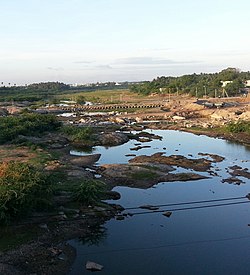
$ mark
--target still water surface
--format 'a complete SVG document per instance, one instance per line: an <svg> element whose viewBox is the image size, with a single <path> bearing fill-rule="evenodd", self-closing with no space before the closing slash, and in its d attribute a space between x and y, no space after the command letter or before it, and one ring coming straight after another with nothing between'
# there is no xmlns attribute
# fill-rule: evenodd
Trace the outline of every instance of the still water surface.
<svg viewBox="0 0 250 275"><path fill-rule="evenodd" d="M249 274L250 265L250 216L250 203L189 210L174 211L169 219L160 213L142 214L129 217L122 221L112 219L100 228L95 230L94 238L82 240L75 239L68 242L77 249L77 257L72 267L70 274L87 274L91 273L85 270L85 263L89 260L102 264L104 268L100 274L128 275L175 274ZM250 152L249 148L222 140L175 131L154 130L149 132L162 136L162 140L157 140L141 145L148 145L152 147L134 151L130 150L138 141L132 141L120 146L108 148L96 147L94 152L103 154L98 164L109 163L126 163L129 158L125 154L148 155L158 152L163 152L167 155L177 154L189 157L200 158L198 152L216 154L225 157L224 162L213 164L213 169L219 176L212 176L207 173L203 173L211 178L203 180L186 182L161 183L146 190L136 188L118 187L113 189L121 194L121 199L115 202L126 208L149 204L155 205L227 198L246 196L250 191L250 183L247 178L238 177L246 183L239 185L221 183L221 179L230 177L227 167L238 165L244 168L249 168L250 158ZM170 210L198 205L185 205L181 206L163 207L160 210ZM225 202L248 202L247 198ZM133 213L145 211L146 210L128 210ZM212 205L209 203L197 204L203 206Z"/></svg>

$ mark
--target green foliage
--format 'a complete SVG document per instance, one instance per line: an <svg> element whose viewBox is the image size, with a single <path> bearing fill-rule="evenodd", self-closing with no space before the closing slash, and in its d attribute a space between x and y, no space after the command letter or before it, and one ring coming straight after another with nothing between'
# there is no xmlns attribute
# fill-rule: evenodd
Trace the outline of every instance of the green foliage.
<svg viewBox="0 0 250 275"><path fill-rule="evenodd" d="M50 183L46 181L46 177L40 173L36 168L26 163L20 163L12 161L10 162L6 162L0 163L0 223L3 223L9 220L17 217L35 209L40 209L44 207L49 205L49 201L51 193Z"/></svg>
<svg viewBox="0 0 250 275"><path fill-rule="evenodd" d="M84 96L82 95L80 95L76 97L76 102L79 104L85 104L86 100Z"/></svg>
<svg viewBox="0 0 250 275"><path fill-rule="evenodd" d="M63 126L61 129L63 133L68 135L72 141L79 142L91 143L93 140L93 132L92 128L88 127L81 127L73 126L69 125L71 126Z"/></svg>
<svg viewBox="0 0 250 275"><path fill-rule="evenodd" d="M248 133L250 134L250 121L239 121L237 122L232 122L227 125L226 128L227 131L233 133L239 133L243 132Z"/></svg>
<svg viewBox="0 0 250 275"><path fill-rule="evenodd" d="M130 86L130 91L145 95L156 93L163 94L177 94L188 93L194 96L201 97L205 95L212 97L217 96L223 95L222 85L222 81L233 81L233 83L227 85L226 90L229 96L234 96L238 94L240 88L244 86L243 84L245 80L250 79L250 72L241 72L235 68L228 68L218 73L197 74L185 75L177 77L167 76L158 77L150 82L149 81L133 85Z"/></svg>
<svg viewBox="0 0 250 275"><path fill-rule="evenodd" d="M225 90L226 88L227 93L233 96L233 95L237 95L237 94L239 91L239 89L244 87L244 85L240 79L237 79L233 80L233 82L226 85Z"/></svg>
<svg viewBox="0 0 250 275"><path fill-rule="evenodd" d="M220 77L222 81L232 81L238 78L238 77L240 73L238 69L234 68L229 68L222 70L220 73Z"/></svg>
<svg viewBox="0 0 250 275"><path fill-rule="evenodd" d="M57 120L55 116L51 115L29 114L25 113L18 116L0 117L0 145L6 142L11 141L18 137L18 135L33 135L40 134L46 131L51 131L56 129L62 124Z"/></svg>
<svg viewBox="0 0 250 275"><path fill-rule="evenodd" d="M65 91L69 90L70 86L63 83L57 82L47 82L45 83L36 83L29 85L22 86L6 87L7 86L0 87L0 101L27 101L31 102L43 100L53 99L53 96L64 91Z"/></svg>
<svg viewBox="0 0 250 275"><path fill-rule="evenodd" d="M75 200L83 204L84 205L91 205L97 203L102 198L104 193L106 189L106 184L100 181L96 180L85 180L87 181L83 181L75 191L74 194L74 200Z"/></svg>
<svg viewBox="0 0 250 275"><path fill-rule="evenodd" d="M70 87L69 85L59 82L42 82L40 83L35 83L27 86L27 88L31 90L46 91L52 92L53 91L61 91L69 89Z"/></svg>

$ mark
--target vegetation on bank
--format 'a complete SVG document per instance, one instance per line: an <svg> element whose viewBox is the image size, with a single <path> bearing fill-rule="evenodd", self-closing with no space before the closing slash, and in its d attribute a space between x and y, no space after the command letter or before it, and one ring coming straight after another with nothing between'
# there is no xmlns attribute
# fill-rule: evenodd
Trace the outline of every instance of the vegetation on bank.
<svg viewBox="0 0 250 275"><path fill-rule="evenodd" d="M96 202L101 200L103 197L107 188L105 183L101 182L103 181L93 180L86 180L82 182L74 191L73 199L78 202L86 206L95 204Z"/></svg>
<svg viewBox="0 0 250 275"><path fill-rule="evenodd" d="M72 200L82 205L96 204L101 199L106 186L102 182L93 180L77 181L71 184L64 171L59 169L44 173L45 164L41 158L38 164L33 158L39 157L40 151L35 150L31 158L25 159L26 163L14 161L5 161L4 157L2 162L0 162L0 224L4 224L18 217L22 217L35 210L47 210L49 206L53 206L53 196L58 191L69 191L72 195ZM62 126L57 117L52 115L31 114L26 113L16 116L0 117L0 143L13 142L13 140L18 147L19 135L39 136L45 132L56 131L62 131L71 141L83 143L86 145L92 145L94 140L92 128L86 127ZM72 190L67 190L69 184ZM51 158L46 160L51 162ZM61 182L65 183L62 186Z"/></svg>
<svg viewBox="0 0 250 275"><path fill-rule="evenodd" d="M18 218L34 210L43 209L47 209L51 202L51 195L52 193L51 184L45 176L37 169L35 167L25 163L11 161L9 162L4 162L0 163L0 223L5 223L10 220L14 218Z"/></svg>
<svg viewBox="0 0 250 275"><path fill-rule="evenodd" d="M20 135L38 135L46 131L52 131L58 129L61 124L54 115L48 115L32 114L28 113L16 116L0 117L0 144L5 144L3 143L9 142L15 139Z"/></svg>
<svg viewBox="0 0 250 275"><path fill-rule="evenodd" d="M83 142L85 146L86 145L93 145L94 140L93 133L93 129L90 127L79 127L71 125L66 125L68 126L62 126L61 128L61 132L67 135L67 136L71 141L76 142Z"/></svg>
<svg viewBox="0 0 250 275"><path fill-rule="evenodd" d="M243 133L250 134L250 121L244 121L240 120L242 121L232 122L230 123L225 126L226 131L230 133Z"/></svg>
<svg viewBox="0 0 250 275"><path fill-rule="evenodd" d="M43 170L29 163L21 163L16 161L0 162L0 226L23 218L35 211L55 211L54 196L64 191L71 194L71 203L77 203L78 207L98 204L105 196L107 189L106 184L101 181L92 179L79 179L72 182L63 171L55 171L43 173Z"/></svg>

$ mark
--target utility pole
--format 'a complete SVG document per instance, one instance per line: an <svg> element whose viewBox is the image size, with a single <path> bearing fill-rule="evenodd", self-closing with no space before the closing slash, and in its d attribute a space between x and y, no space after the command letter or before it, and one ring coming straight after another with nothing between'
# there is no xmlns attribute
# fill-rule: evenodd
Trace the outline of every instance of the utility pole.
<svg viewBox="0 0 250 275"><path fill-rule="evenodd" d="M217 89L215 89L215 98L217 98Z"/></svg>
<svg viewBox="0 0 250 275"><path fill-rule="evenodd" d="M196 86L196 92L195 90L196 95L196 99L198 96L198 91Z"/></svg>
<svg viewBox="0 0 250 275"><path fill-rule="evenodd" d="M206 86L204 84L203 88L204 86L204 95L206 98L207 91L206 90Z"/></svg>
<svg viewBox="0 0 250 275"><path fill-rule="evenodd" d="M170 103L170 92L171 88L169 88L169 100L168 100Z"/></svg>
<svg viewBox="0 0 250 275"><path fill-rule="evenodd" d="M222 96L224 99L225 95L225 88L223 88L222 92Z"/></svg>

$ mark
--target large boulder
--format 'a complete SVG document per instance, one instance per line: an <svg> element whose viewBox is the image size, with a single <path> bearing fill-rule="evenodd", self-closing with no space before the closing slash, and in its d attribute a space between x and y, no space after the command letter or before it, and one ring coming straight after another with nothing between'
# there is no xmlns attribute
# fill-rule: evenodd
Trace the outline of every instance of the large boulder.
<svg viewBox="0 0 250 275"><path fill-rule="evenodd" d="M81 167L85 167L90 166L92 165L100 159L101 155L102 154L95 154L91 155L88 155L75 157L70 160L71 164Z"/></svg>
<svg viewBox="0 0 250 275"><path fill-rule="evenodd" d="M113 132L109 133L105 133L101 134L98 138L98 142L100 145L107 146L115 146L120 145L126 143L129 139L127 135L123 133L119 132Z"/></svg>

